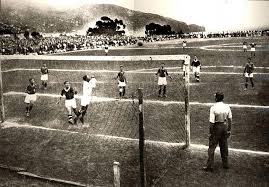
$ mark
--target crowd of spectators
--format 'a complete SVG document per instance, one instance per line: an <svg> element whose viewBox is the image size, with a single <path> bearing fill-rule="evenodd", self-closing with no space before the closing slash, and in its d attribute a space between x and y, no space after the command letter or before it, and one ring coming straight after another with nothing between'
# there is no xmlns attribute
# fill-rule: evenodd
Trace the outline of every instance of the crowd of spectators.
<svg viewBox="0 0 269 187"><path fill-rule="evenodd" d="M170 40L179 39L183 37L179 34L172 34L170 35L157 35L142 37L138 37L138 39L144 42L152 42L161 41Z"/></svg>
<svg viewBox="0 0 269 187"><path fill-rule="evenodd" d="M221 32L197 32L185 34L183 34L184 39L185 38L221 38L238 37L254 37L265 36L269 36L269 30L248 30L244 31L233 31L229 32L225 31Z"/></svg>
<svg viewBox="0 0 269 187"><path fill-rule="evenodd" d="M269 30L256 30L254 31L246 31L230 32L208 33L204 32L190 33L181 35L179 34L165 35L147 36L143 37L121 36L107 36L103 35L99 36L93 36L71 35L60 34L57 36L47 36L36 38L15 37L11 35L8 36L4 35L0 35L0 55L11 55L15 54L30 55L37 55L57 53L87 49L101 49L106 46L111 47L115 47L139 44L140 43L152 42L168 40L191 38L214 38L237 37L250 37L269 36Z"/></svg>
<svg viewBox="0 0 269 187"><path fill-rule="evenodd" d="M70 35L61 35L57 36L52 36L37 38L20 38L12 36L0 36L1 51L0 54L5 55L21 54L24 55L37 55L57 53L87 49L93 49L104 48L104 46L116 47L121 46L132 45L136 44L137 40L135 37L125 36L92 36Z"/></svg>

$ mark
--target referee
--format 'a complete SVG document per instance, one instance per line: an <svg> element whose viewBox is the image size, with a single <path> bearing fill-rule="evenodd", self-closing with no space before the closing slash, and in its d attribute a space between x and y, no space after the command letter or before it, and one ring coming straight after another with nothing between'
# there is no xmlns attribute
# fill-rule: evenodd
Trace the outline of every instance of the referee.
<svg viewBox="0 0 269 187"><path fill-rule="evenodd" d="M219 92L218 91L215 95L215 99L216 103L210 108L210 115L209 120L210 124L210 128L209 133L210 131L209 144L208 155L207 166L202 168L206 171L214 172L213 171L214 157L214 153L217 146L218 144L220 148L220 149L223 166L224 169L229 169L228 158L228 142L227 140L231 133L232 117L231 109L228 105L223 103L224 95L223 93Z"/></svg>

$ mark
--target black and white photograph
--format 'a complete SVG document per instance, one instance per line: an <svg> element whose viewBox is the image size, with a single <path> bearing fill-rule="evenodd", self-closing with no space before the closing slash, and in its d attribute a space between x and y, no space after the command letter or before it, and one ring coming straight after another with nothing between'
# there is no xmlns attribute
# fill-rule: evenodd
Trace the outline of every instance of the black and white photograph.
<svg viewBox="0 0 269 187"><path fill-rule="evenodd" d="M240 186L255 187L269 187L269 0L74 0L0 0L0 187L182 187L236 187Z"/></svg>

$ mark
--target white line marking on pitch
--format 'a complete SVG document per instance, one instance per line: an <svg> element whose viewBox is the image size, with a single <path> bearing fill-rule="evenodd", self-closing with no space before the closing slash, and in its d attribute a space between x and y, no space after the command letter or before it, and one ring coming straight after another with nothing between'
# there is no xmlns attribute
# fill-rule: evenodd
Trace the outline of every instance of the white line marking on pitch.
<svg viewBox="0 0 269 187"><path fill-rule="evenodd" d="M80 134L89 135L95 137L100 137L106 139L112 139L128 141L133 141L138 143L139 140L137 139L122 137L109 135L97 134L91 134L76 132L67 130L55 129L45 127L28 125L29 124L19 124L12 122L4 122L1 126L2 129L11 128L15 127L18 128L40 129L44 130L53 131L63 132L73 134ZM186 144L182 143L178 143L159 141L149 140L145 140L145 143L153 144L161 146L174 147L180 146L184 146ZM233 152L251 154L258 155L262 155L269 156L269 152L260 151L256 151L241 149L229 148L230 151ZM190 146L191 148L202 149L208 149L208 146L200 144L191 144Z"/></svg>
<svg viewBox="0 0 269 187"><path fill-rule="evenodd" d="M118 73L118 71L116 70L94 70L76 69L72 70L68 69L50 69L51 72L83 72L100 73ZM206 74L223 75L238 75L238 74L242 75L242 73L238 72L201 72L201 74ZM141 74L152 74L156 73L152 71L147 71L147 69L142 69L140 70L134 70L126 71L126 73L129 73L134 74L132 73ZM14 69L2 71L4 73L19 71L41 71L38 69L31 69L21 68L17 68L15 69ZM258 72L252 74L268 75L269 73L269 72L265 73L261 72L262 73ZM169 72L172 74L178 74L183 72L181 71L177 71L173 72ZM265 69L269 69L267 66Z"/></svg>
<svg viewBox="0 0 269 187"><path fill-rule="evenodd" d="M114 101L123 102L131 102L134 100L130 99L119 99L106 97L102 97L92 96L92 102L110 102ZM149 100L145 99L144 101L145 103L156 104L168 105L171 104L178 104L182 105L186 103L178 101L169 101L153 100ZM269 106L250 105L238 104L229 104L229 106L237 108L254 108L269 109ZM38 93L36 94L37 96L46 97L58 98L60 97L60 93L59 95L55 94L48 94ZM23 92L16 92L12 91L10 92L9 92L2 94L6 96L13 95L21 95L25 96L27 94ZM206 103L194 102L190 102L190 105L198 105L207 106L211 106L215 103ZM79 99L82 97L80 95L76 95L76 98Z"/></svg>
<svg viewBox="0 0 269 187"><path fill-rule="evenodd" d="M216 66L202 66L203 70L205 68L230 68L240 69L244 69L246 67L240 66L229 65L225 66L218 66L214 65ZM158 70L158 68L152 68L148 69L141 69L133 70L131 71L136 72L151 71ZM182 67L180 66L176 67L166 67L166 69L171 70L178 69L182 69ZM269 67L256 67L255 65L255 69L269 69ZM126 72L128 72L127 70Z"/></svg>
<svg viewBox="0 0 269 187"><path fill-rule="evenodd" d="M226 47L227 48L231 46L216 45L209 45L205 46L197 47L203 50L216 51L243 51L243 48L239 49L222 49ZM256 51L269 51L268 49L261 48L257 48L259 49L256 49Z"/></svg>
<svg viewBox="0 0 269 187"><path fill-rule="evenodd" d="M260 155L264 155L269 156L269 152L257 151L249 150L241 149L229 148L229 151L241 153L255 154ZM208 149L208 146L200 144L191 144L191 148L204 149ZM217 147L217 150L219 150L219 147Z"/></svg>
<svg viewBox="0 0 269 187"><path fill-rule="evenodd" d="M93 70L77 69L72 69L74 70L66 69L49 69L49 71L54 72L90 72L105 73L115 73L119 71L113 70ZM1 71L5 73L7 72L22 71L40 71L40 69L35 69L19 68L14 68L16 69L12 69L3 71Z"/></svg>
<svg viewBox="0 0 269 187"><path fill-rule="evenodd" d="M35 60L63 60L76 61L145 61L150 60L150 56L151 57L155 58L152 60L178 60L188 58L188 55L150 55L130 56L55 56L47 56L43 55L39 56L31 56L23 55L25 56L11 55L4 55L0 57L1 60L16 59L23 59L30 60L28 59Z"/></svg>

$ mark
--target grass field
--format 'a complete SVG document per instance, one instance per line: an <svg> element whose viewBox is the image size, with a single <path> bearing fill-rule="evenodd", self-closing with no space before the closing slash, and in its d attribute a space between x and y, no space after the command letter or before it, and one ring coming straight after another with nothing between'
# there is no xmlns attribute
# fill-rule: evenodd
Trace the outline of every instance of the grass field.
<svg viewBox="0 0 269 187"><path fill-rule="evenodd" d="M5 107L7 122L18 123L18 127L3 127L0 132L0 143L1 147L0 162L24 168L34 173L57 178L76 181L97 186L112 186L113 182L112 164L115 160L121 162L122 180L122 186L138 186L139 182L138 151L138 144L134 139L138 139L138 107L137 100L132 101L132 95L136 96L137 87L142 87L145 97L145 131L147 140L178 143L184 143L184 107L183 86L181 62L173 60L166 60L166 65L174 79L168 81L168 98L158 98L156 80L154 75L161 62L157 57L153 55L153 60L139 61L113 61L70 60L66 59L58 61L55 55L55 60L39 60L23 59L2 60L2 64ZM191 123L191 142L200 145L208 145L208 121L209 109L214 101L213 94L217 91L223 91L225 95L225 102L231 104L234 125L232 131L232 136L229 142L231 148L269 152L269 107L269 68L268 64L269 52L265 51L257 51L254 61L255 67L255 89L244 91L243 67L249 54L238 51L209 51L198 48L207 45L242 43L239 39L224 40L189 41L186 53L192 56L197 55L202 64L201 83L195 83L192 74L190 89ZM218 154L216 161L216 174L206 174L200 170L206 160L206 149L195 149L183 150L180 146L170 147L166 144L159 146L155 143L147 144L146 165L147 178L149 186L216 186L244 186L248 184L252 186L268 186L268 156L263 156L243 153L231 152L232 169L228 171L222 171ZM99 83L94 93L95 99L91 106L86 118L86 125L78 128L67 124L63 100L58 106L56 103L64 81L69 80L81 94L82 84L82 76L86 74L94 74ZM50 81L48 89L37 91L40 95L30 118L25 117L23 101L24 97L23 93L30 77L34 77L39 85L39 69L45 61L50 70ZM135 48L110 50L110 54L115 56L180 54L184 52L175 41L166 41L147 44L140 49ZM127 91L127 99L117 100L117 85L114 79L121 64L125 67L128 82ZM103 51L81 51L62 54L65 55L102 55ZM254 39L257 44L265 43L265 39ZM58 129L54 132L49 129ZM42 129L38 127L44 127L48 129ZM212 181L213 176L216 180Z"/></svg>
<svg viewBox="0 0 269 187"><path fill-rule="evenodd" d="M112 186L113 181L112 164L115 160L121 162L121 186L138 186L139 181L138 166L138 146L137 142L95 137L87 134L56 131L50 131L42 129L24 128L21 126L1 129L0 140L3 149L0 154L0 161L25 168L29 171L45 176L52 176L63 179L72 180L97 186ZM146 159L147 167L147 179L149 186L215 186L244 186L248 185L253 186L268 186L268 156L260 156L248 154L231 152L230 156L232 164L232 168L228 171L224 171L221 167L219 154L216 155L216 169L215 173L204 173L200 168L205 162L206 154L206 150L194 148L187 150L165 147L161 148L153 145L147 145L147 155ZM215 180L211 180L213 176Z"/></svg>
<svg viewBox="0 0 269 187"><path fill-rule="evenodd" d="M244 91L244 78L242 74L215 74L215 76L213 71L212 74L201 73L201 83L195 83L193 75L191 75L190 98L192 102L214 102L212 95L217 91L223 91L226 96L225 101L229 103L243 104L260 105L265 106L269 104L269 98L268 94L269 88L269 74L258 74L254 76L255 89L253 90ZM46 91L40 90L40 93L60 94L64 81L68 79L81 94L82 84L82 76L88 73L90 74L94 74L99 83L95 91L94 95L100 97L117 97L117 81L114 80L118 72L91 72L93 73L85 72L74 72L68 71L66 72L52 72L50 78L51 83ZM158 99L157 94L158 90L157 81L155 77L155 72L150 73L146 72L134 73L126 73L128 83L127 88L127 96L131 97L132 93L136 92L137 88L140 87L144 88L145 95L149 95L148 99ZM17 71L13 72L4 73L3 79L4 81L4 92L16 91L19 92L23 92L28 84L29 77L34 77L40 85L39 74L37 71ZM184 91L183 89L184 83L182 79L182 72L178 73L171 73L174 79L172 80L168 80L168 85L167 89L169 97L164 100L168 101L171 100L180 101L184 101Z"/></svg>
<svg viewBox="0 0 269 187"><path fill-rule="evenodd" d="M0 186L3 187L10 187L8 186L17 187L33 187L40 186L49 187L53 187L57 186L60 187L64 187L64 185L58 184L53 184L49 182L37 180L35 180L31 178L27 178L19 175L13 172L11 172L7 170L1 169L0 172Z"/></svg>

